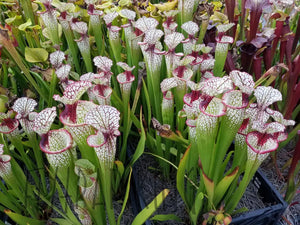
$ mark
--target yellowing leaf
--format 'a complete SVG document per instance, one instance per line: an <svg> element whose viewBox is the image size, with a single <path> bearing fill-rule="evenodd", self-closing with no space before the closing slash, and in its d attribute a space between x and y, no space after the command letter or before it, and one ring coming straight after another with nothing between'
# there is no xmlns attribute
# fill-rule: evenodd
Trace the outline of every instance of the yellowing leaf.
<svg viewBox="0 0 300 225"><path fill-rule="evenodd" d="M215 185L213 181L213 180L210 179L203 171L202 169L201 173L202 172L204 184L207 192L208 198L211 204L213 201Z"/></svg>
<svg viewBox="0 0 300 225"><path fill-rule="evenodd" d="M25 29L32 25L31 19L28 19L26 22L18 26L18 29L23 31L27 30Z"/></svg>
<svg viewBox="0 0 300 225"><path fill-rule="evenodd" d="M177 189L181 197L186 204L187 204L186 198L185 185L185 173L187 161L190 149L191 149L191 146L189 146L185 152L182 158L181 159L178 167L176 179L176 183Z"/></svg>
<svg viewBox="0 0 300 225"><path fill-rule="evenodd" d="M219 23L226 24L228 21L228 17L224 14L217 11L214 11L214 14L210 17L210 21L211 20L215 23Z"/></svg>
<svg viewBox="0 0 300 225"><path fill-rule="evenodd" d="M222 2L218 1L213 1L212 3L214 6L214 11L219 10L221 10L222 6Z"/></svg>
<svg viewBox="0 0 300 225"><path fill-rule="evenodd" d="M6 104L8 101L9 100L7 96L5 95L0 95L0 112L5 112L7 110L6 105Z"/></svg>
<svg viewBox="0 0 300 225"><path fill-rule="evenodd" d="M42 62L46 61L48 57L48 53L45 49L41 48L32 48L26 47L25 50L25 57L26 61L34 63L37 62Z"/></svg>
<svg viewBox="0 0 300 225"><path fill-rule="evenodd" d="M127 6L128 7L132 4L130 0L120 0L118 3L118 5L122 7Z"/></svg>
<svg viewBox="0 0 300 225"><path fill-rule="evenodd" d="M6 214L7 215L14 221L21 225L28 225L26 224L35 225L41 225L45 224L46 221L34 219L27 217L23 216L20 214L14 213L10 210L4 210L4 211Z"/></svg>
<svg viewBox="0 0 300 225"><path fill-rule="evenodd" d="M38 4L37 4L33 2L32 3L32 7L34 12L36 12L39 8Z"/></svg>
<svg viewBox="0 0 300 225"><path fill-rule="evenodd" d="M84 0L79 0L75 2L75 5L84 5Z"/></svg>
<svg viewBox="0 0 300 225"><path fill-rule="evenodd" d="M165 189L157 195L154 200L150 203L137 215L132 223L132 225L140 225L144 224L144 223L157 209L162 203L169 193L170 191L167 189Z"/></svg>
<svg viewBox="0 0 300 225"><path fill-rule="evenodd" d="M147 11L152 12L154 12L156 8L155 7L154 5L149 2L149 6L145 9L147 9Z"/></svg>
<svg viewBox="0 0 300 225"><path fill-rule="evenodd" d="M121 177L123 175L124 171L124 166L122 162L117 160L114 162L117 167L118 171Z"/></svg>
<svg viewBox="0 0 300 225"><path fill-rule="evenodd" d="M9 24L9 25L13 23L14 21L22 19L22 16L21 15L17 15L13 17L11 17L5 20L5 23Z"/></svg>
<svg viewBox="0 0 300 225"><path fill-rule="evenodd" d="M174 1L168 2L160 4L154 4L155 8L156 7L161 11L168 11L173 10L176 6L178 1L176 0Z"/></svg>

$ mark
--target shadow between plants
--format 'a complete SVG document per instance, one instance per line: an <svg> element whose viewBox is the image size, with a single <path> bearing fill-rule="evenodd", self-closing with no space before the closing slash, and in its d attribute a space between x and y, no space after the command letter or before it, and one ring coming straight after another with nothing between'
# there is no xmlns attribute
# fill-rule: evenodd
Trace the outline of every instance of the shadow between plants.
<svg viewBox="0 0 300 225"><path fill-rule="evenodd" d="M162 204L153 215L162 214L174 214L180 218L181 218L182 222L171 221L166 221L162 222L158 221L152 221L150 220L152 224L159 225L168 225L172 224L176 225L183 224L189 224L189 220L188 215L185 209L185 206L176 188L176 174L174 173L171 174L171 179L167 180L163 177L160 171L159 165L154 157L150 155L144 154L140 158L135 164L134 169L136 172L137 184L140 189L141 194L144 201L145 201L145 205L149 204L157 194L167 187L170 191L170 193L167 197ZM271 206L275 203L269 202L265 202L264 196L260 194L257 186L251 181L246 190L244 195L238 204L237 209L246 208L250 211L252 211L270 206ZM233 216L236 217L242 214L238 214Z"/></svg>

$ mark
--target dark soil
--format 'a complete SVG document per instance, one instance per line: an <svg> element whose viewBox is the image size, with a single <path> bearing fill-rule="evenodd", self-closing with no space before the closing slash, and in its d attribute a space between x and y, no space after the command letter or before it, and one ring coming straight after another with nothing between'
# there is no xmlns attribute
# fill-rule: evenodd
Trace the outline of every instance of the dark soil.
<svg viewBox="0 0 300 225"><path fill-rule="evenodd" d="M127 203L127 205L124 211L123 215L121 219L121 225L129 225L132 223L134 216L132 212L130 204ZM116 222L117 220L119 215L122 209L122 206L123 202L121 201L113 201L113 207L114 207ZM56 207L62 211L64 210L60 204L57 194L54 196L53 203ZM51 218L62 218L60 214L59 214L55 211L53 211L50 217ZM72 210L73 214L76 216L78 216L76 212L73 209L73 205L70 199L69 205ZM47 224L55 225L58 224L54 222L49 219L47 222ZM109 225L108 220L107 218L107 225Z"/></svg>
<svg viewBox="0 0 300 225"><path fill-rule="evenodd" d="M188 216L183 202L176 188L176 179L175 174L171 175L171 180L165 180L162 176L158 163L154 157L150 155L144 154L140 158L135 164L134 169L136 173L138 185L145 202L147 206L163 189L168 188L170 193L162 204L157 210L154 215L159 214L174 214L180 218L184 222L164 221L166 222L151 221L151 224L161 225L178 224L188 224ZM263 198L264 197L259 194L257 186L251 182L246 191L237 208L246 208L250 211L252 211L270 206L272 203L264 203ZM277 175L274 166L270 165L270 157L262 164L262 171L274 186L283 194L284 192L283 188L285 184L284 180L280 180ZM289 224L282 219L280 221L277 225L296 225L300 224L299 218L300 210L300 204L295 204L287 209L284 215L291 223ZM291 155L291 152L286 152L286 150L280 151L278 156L279 160L280 168ZM300 201L299 194L295 197L295 201Z"/></svg>
<svg viewBox="0 0 300 225"><path fill-rule="evenodd" d="M270 157L266 159L261 167L262 170L270 182L271 182L283 197L285 195L286 187L285 189L286 184L285 180L287 176L289 167L285 168L287 169L282 169L288 160L292 157L294 149L295 143L291 142L284 148L278 151L277 152L277 158L276 162L279 169L282 175L281 177L276 170L272 158ZM291 205L287 208L283 216L286 218L282 218L277 225L300 225L300 192L294 198ZM298 174L298 179L300 177Z"/></svg>
<svg viewBox="0 0 300 225"><path fill-rule="evenodd" d="M143 154L139 159L134 166L134 170L136 170L137 184L141 192L141 194L144 199L146 205L150 203L161 191L167 188L170 192L162 204L153 215L162 214L174 214L180 218L183 222L170 221L160 222L156 221L152 221L152 224L167 225L171 224L176 225L188 224L188 216L185 210L185 205L180 196L176 188L176 179L175 174L171 174L171 179L167 180L163 178L158 162L151 155Z"/></svg>

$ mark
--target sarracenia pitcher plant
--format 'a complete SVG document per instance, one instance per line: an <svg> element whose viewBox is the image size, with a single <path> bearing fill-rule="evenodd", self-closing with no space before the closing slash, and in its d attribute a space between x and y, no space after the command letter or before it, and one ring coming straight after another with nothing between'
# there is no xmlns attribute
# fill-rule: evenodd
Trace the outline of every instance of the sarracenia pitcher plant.
<svg viewBox="0 0 300 225"><path fill-rule="evenodd" d="M186 123L188 130L188 138L190 145L183 156L179 165L177 173L177 188L187 207L192 224L197 224L204 219L198 216L220 208L222 212L231 214L235 209L251 179L262 162L267 157L269 153L276 150L279 142L284 141L287 137L286 126L295 125L294 121L284 119L281 113L270 108L273 103L282 99L281 92L271 87L260 86L256 87L251 75L235 70L227 76L216 77L211 74L207 77L203 77L199 84L189 81L185 83L191 91L184 96L183 114L187 118ZM155 126L161 136L172 140L181 139L170 130L170 126L165 125ZM167 83L165 79L162 83L162 92L166 91L165 87ZM235 149L229 149L233 141L235 141ZM173 97L167 92L164 94L169 97ZM167 104L165 99L161 104ZM167 106L162 105L164 110Z"/></svg>
<svg viewBox="0 0 300 225"><path fill-rule="evenodd" d="M12 190L16 192L12 199L8 198L3 206L13 211L5 211L14 221L18 222L22 213L25 222L35 222L39 219L49 219L41 214L42 209L39 201L32 201L32 205L22 212L22 207L26 206L28 199L35 199L37 195L51 208L57 211L64 218L50 218L54 222L77 224L106 224L106 217L110 224L119 224L127 202L130 188L131 167L143 152L145 144L145 133L142 123L137 120L138 125L141 130L142 135L136 151L126 166L122 162L117 160L119 147L116 139L122 134L119 130L121 113L111 105L110 97L112 93L111 80L112 73L111 68L113 64L112 60L103 56L97 56L93 60L98 69L97 73L87 73L82 75L79 81L69 79L71 66L65 63L65 54L61 51L56 51L50 54L49 60L58 78L60 86L63 90L63 94L53 94L53 100L61 103L59 110L55 106L35 112L37 102L31 98L25 97L17 99L13 105L11 110L5 113L1 113L0 122L1 142L5 144L5 151L1 150L1 177ZM129 104L131 85L135 78L131 71L135 68L121 62L117 64L125 71L117 76L122 94L121 98ZM143 214L151 215L162 202L169 192L166 188L157 197L156 202L152 204L133 220L134 224L142 224L147 218ZM114 195L118 190L120 185L125 186L124 201L121 212L116 221L113 203ZM29 185L25 176L14 158L23 162L33 178L35 185ZM63 212L51 204L51 199L56 190L60 194L59 198L63 208ZM11 206L15 198L20 199L20 204ZM49 178L51 183L49 194L46 183ZM72 206L79 216L79 221L71 210ZM48 162L43 162L43 153L46 157ZM67 198L71 199L71 204L67 204ZM65 190L68 197L64 197L63 190ZM24 130L19 130L19 123ZM61 190L60 182L64 186ZM38 224L46 223L42 220ZM20 180L14 179L16 175ZM1 190L7 190L1 186ZM127 115L131 114L129 109Z"/></svg>
<svg viewBox="0 0 300 225"><path fill-rule="evenodd" d="M6 187L0 182L1 195L5 201L0 210L8 208L13 210L8 214L16 220L15 213L34 220L45 219L44 210L38 202L33 202L33 208L22 209L26 203L19 190L27 189L30 196L40 195L40 199L51 207L51 199L56 190L62 195L61 183L74 204L62 211L53 206L64 218L52 219L58 223L79 224L106 224L106 214L110 224L119 224L127 201L132 165L142 153L146 143L148 148L161 159L160 166L165 176L170 179L170 164L177 166L177 187L187 207L192 223L208 222L207 216L225 224L231 220L228 213L232 213L250 180L263 159L286 138L286 126L293 125L288 119L297 117L298 111L300 50L299 3L291 1L265 1L251 0L216 2L218 1L179 0L161 3L146 1L100 1L93 0L75 1L41 0L37 1L22 0L15 2L5 0L0 3L1 12L0 39L0 80L1 84L0 95L0 143L5 145L1 151L0 162ZM112 204L112 200L120 185L125 189L123 209L116 222ZM129 161L126 153L127 143L131 135L138 136L139 132L141 138L136 151ZM24 187L23 182L16 183L12 177L17 176L23 181L26 177L18 166L19 161L30 176L30 185ZM142 214L133 221L134 225L142 223L147 218ZM158 197L160 204L168 191L164 191ZM72 206L79 216L80 223L72 211ZM51 181L50 191L46 184L49 177ZM27 96L14 101L13 96ZM6 199L5 194L10 192L15 193ZM67 202L64 197L59 197L62 204ZM234 140L235 150L229 148ZM11 204L18 198L16 205ZM273 109L279 109L283 115ZM12 167L13 176L9 172ZM154 211L152 205L149 210Z"/></svg>

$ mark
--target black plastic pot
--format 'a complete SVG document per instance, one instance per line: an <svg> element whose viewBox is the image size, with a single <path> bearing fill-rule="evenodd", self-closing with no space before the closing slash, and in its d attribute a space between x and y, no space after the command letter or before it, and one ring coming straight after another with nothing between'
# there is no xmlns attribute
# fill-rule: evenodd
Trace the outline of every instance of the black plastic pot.
<svg viewBox="0 0 300 225"><path fill-rule="evenodd" d="M0 219L2 222L6 221L7 217L7 215L6 215L2 212L0 212Z"/></svg>
<svg viewBox="0 0 300 225"><path fill-rule="evenodd" d="M263 201L266 205L270 205L270 206L252 211L246 212L236 217L234 217L231 224L236 225L276 225L279 220L281 216L284 212L288 205L283 199L279 193L260 170L258 170L255 175L252 181L258 189L258 193L263 197ZM133 167L133 173L130 194L131 206L132 204L134 214L136 215L145 207L145 203L143 195L140 191L141 189L138 185L137 179L138 179L136 172ZM144 223L147 225L153 224L148 220ZM129 154L130 156L130 149Z"/></svg>
<svg viewBox="0 0 300 225"><path fill-rule="evenodd" d="M139 188L137 180L138 179L136 171L134 168L134 164L133 167L131 182L130 193L130 195L129 193L131 205L133 213L135 216L146 207L145 202L142 195L141 191L141 188ZM135 141L131 141L133 142L128 142L127 147L127 156L130 158L132 155L137 144ZM151 223L148 219L145 223L147 225L151 225Z"/></svg>
<svg viewBox="0 0 300 225"><path fill-rule="evenodd" d="M264 208L253 211L247 212L237 217L233 218L232 223L230 224L237 225L276 225L281 216L284 212L288 205L283 199L280 194L260 170L258 170L253 178L253 182L258 189L259 194L263 197L263 202L272 204L272 205Z"/></svg>

